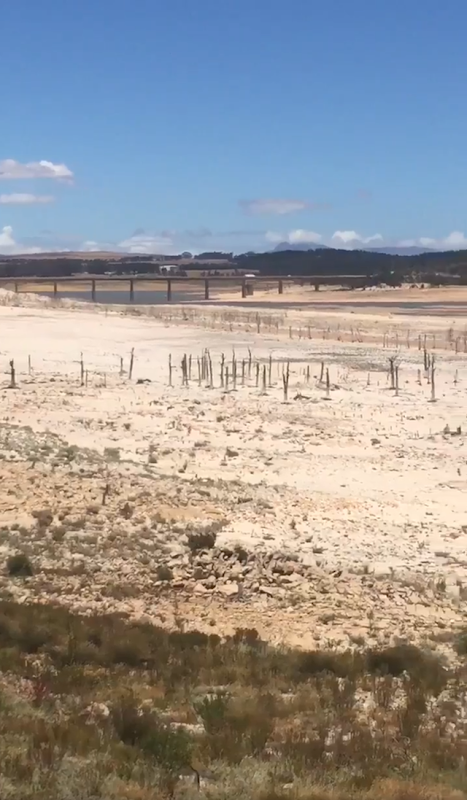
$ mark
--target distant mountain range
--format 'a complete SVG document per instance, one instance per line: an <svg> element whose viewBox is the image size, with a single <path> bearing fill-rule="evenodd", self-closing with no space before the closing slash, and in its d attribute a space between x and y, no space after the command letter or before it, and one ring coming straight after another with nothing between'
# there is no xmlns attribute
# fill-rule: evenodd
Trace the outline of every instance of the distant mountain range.
<svg viewBox="0 0 467 800"><path fill-rule="evenodd" d="M358 242L350 242L351 247L345 249L357 250L397 256L416 256L424 253L435 252L433 249L414 246L402 247L393 246L379 247L364 247ZM271 252L297 251L304 252L311 250L315 251L321 249L325 250L336 249L322 244L307 243L299 244L292 244L285 242L280 242Z"/></svg>

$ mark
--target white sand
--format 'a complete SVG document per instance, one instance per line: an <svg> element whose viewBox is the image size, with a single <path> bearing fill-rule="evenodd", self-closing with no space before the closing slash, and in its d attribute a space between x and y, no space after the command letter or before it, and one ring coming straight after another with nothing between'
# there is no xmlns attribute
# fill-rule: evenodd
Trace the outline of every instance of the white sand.
<svg viewBox="0 0 467 800"><path fill-rule="evenodd" d="M278 326L263 308L259 334L255 310L165 308L150 312L172 318L170 325L139 310L134 314L106 313L97 306L69 308L23 297L21 307L0 307L4 388L9 384L8 359L14 358L19 389L0 391L0 418L3 438L13 425L57 433L71 445L98 451L118 447L124 464L107 466L110 483L118 481L122 497L131 494L130 481L140 489L143 474L160 480L174 519L181 519L180 485L195 485L200 479L223 480L234 497L239 485L250 501L229 504L213 492L196 513L214 519L223 513L229 521L217 538L219 543L240 542L250 551L280 550L296 556L319 573L333 577L331 591L288 602L286 596L274 611L270 597L224 606L214 593L208 602L181 594L182 611L190 623L228 629L236 624L255 625L272 638L296 642L325 637L345 641L346 634L380 635L386 626L404 636L463 623L467 565L465 542L467 534L467 471L464 430L467 426L467 354L456 351L446 323L412 314L397 321L402 331L410 330L410 350L404 332L399 339L399 397L388 388L388 357L396 354L393 325L384 314L367 315L358 322L366 337L352 331L346 312L313 314L310 340L304 320L302 338L289 338L289 323L298 337L297 311L283 312ZM30 476L10 460L0 462L0 513L4 523L25 522L32 508L58 505L56 475L66 496L67 474L50 471L34 460L33 472L42 469L43 483L28 484ZM417 346L419 333L437 331L436 403L423 372L423 357ZM248 359L248 347L263 369L272 356L272 386L264 393L255 386L255 364L242 387L242 359ZM221 389L219 371L221 352L229 363L234 349L238 364L237 391ZM198 385L196 359L208 347L214 366L214 389ZM143 600L129 605L127 610L159 618L162 605L170 619L171 600L167 597L155 607L141 589ZM81 605L82 592L57 581L52 598ZM181 387L181 359L185 353L193 355L190 387ZM89 498L96 503L105 483L102 471L92 478ZM121 355L127 371L132 347L135 353L133 381L119 375ZM282 364L290 360L289 401L283 399ZM330 400L319 380L321 360L330 371ZM165 502L160 492L151 507L150 492L142 516L156 513ZM91 588L86 584L86 603L105 609ZM88 374L88 386L80 387L80 352ZM463 351L462 319L452 319L459 338L457 349ZM18 548L18 538L4 543L4 554ZM174 366L172 388L168 386L169 354ZM122 565L114 559L117 581L122 575ZM322 622L324 612L330 609L332 620ZM8 442L0 445L8 460ZM100 557L98 541L91 553ZM63 562L71 554L60 550ZM28 356L34 371L28 375ZM148 466L149 450L155 458Z"/></svg>

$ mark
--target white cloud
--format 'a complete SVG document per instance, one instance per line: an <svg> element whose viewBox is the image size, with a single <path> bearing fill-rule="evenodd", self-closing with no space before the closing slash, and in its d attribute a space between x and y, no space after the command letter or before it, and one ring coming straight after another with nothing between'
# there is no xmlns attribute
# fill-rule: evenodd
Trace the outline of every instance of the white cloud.
<svg viewBox="0 0 467 800"><path fill-rule="evenodd" d="M444 238L437 239L433 237L426 237L422 236L417 239L406 240L398 242L398 246L412 246L423 247L435 250L450 250L467 249L467 238L463 232L457 231L453 231Z"/></svg>
<svg viewBox="0 0 467 800"><path fill-rule="evenodd" d="M322 240L321 234L315 232L301 229L290 230L288 233L282 233L271 231L266 232L265 237L268 242L276 244L284 242L287 242L291 244L308 243L319 244Z"/></svg>
<svg viewBox="0 0 467 800"><path fill-rule="evenodd" d="M305 201L296 199L282 199L262 198L264 199L244 200L239 201L239 204L245 213L249 215L284 215L305 210L305 209L314 207L318 204L311 204Z"/></svg>
<svg viewBox="0 0 467 800"><path fill-rule="evenodd" d="M318 233L311 231L301 229L297 229L290 232L288 236L288 241L293 244L304 243L314 243L316 244L321 242L322 236Z"/></svg>
<svg viewBox="0 0 467 800"><path fill-rule="evenodd" d="M0 231L0 254L12 255L23 254L32 254L41 252L41 248L32 247L28 248L15 241L13 234L13 230L11 226L4 226Z"/></svg>
<svg viewBox="0 0 467 800"><path fill-rule="evenodd" d="M463 232L453 231L443 240L443 245L448 248L456 249L467 248L467 239Z"/></svg>
<svg viewBox="0 0 467 800"><path fill-rule="evenodd" d="M11 194L0 194L0 205L22 205L45 204L54 202L54 197L46 195L36 195L24 193L15 193Z"/></svg>
<svg viewBox="0 0 467 800"><path fill-rule="evenodd" d="M71 170L64 164L55 164L49 161L43 160L36 162L21 163L12 159L0 160L0 180L39 179L53 179L71 182L74 176Z"/></svg>
<svg viewBox="0 0 467 800"><path fill-rule="evenodd" d="M346 247L350 249L355 249L362 245L367 245L376 242L383 243L383 238L381 234L376 234L365 237L352 230L345 230L341 231L336 231L331 238L334 247Z"/></svg>

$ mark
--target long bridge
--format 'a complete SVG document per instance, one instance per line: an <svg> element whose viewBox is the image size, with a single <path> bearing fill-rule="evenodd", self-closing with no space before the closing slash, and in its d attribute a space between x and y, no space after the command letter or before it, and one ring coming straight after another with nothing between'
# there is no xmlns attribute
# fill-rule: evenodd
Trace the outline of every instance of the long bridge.
<svg viewBox="0 0 467 800"><path fill-rule="evenodd" d="M0 287L12 287L16 293L21 292L21 287L25 285L39 289L41 285L51 285L53 296L58 298L60 286L64 284L76 284L89 286L92 301L96 302L97 290L98 285L126 282L128 286L130 303L134 301L135 286L139 283L154 284L154 288L165 284L167 302L171 302L174 284L202 284L204 288L204 301L210 300L210 290L214 284L238 286L243 298L253 295L255 288L277 286L278 293L282 294L286 285L313 285L317 291L322 286L338 285L344 288L360 288L368 284L369 279L368 275L323 275L289 276L249 276L245 275L231 276L216 276L144 275L78 275L59 277L0 277Z"/></svg>

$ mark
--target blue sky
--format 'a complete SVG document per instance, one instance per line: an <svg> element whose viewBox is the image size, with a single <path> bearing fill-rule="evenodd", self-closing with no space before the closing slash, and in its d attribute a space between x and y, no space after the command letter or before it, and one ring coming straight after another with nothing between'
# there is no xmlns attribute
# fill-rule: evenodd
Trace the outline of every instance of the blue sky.
<svg viewBox="0 0 467 800"><path fill-rule="evenodd" d="M135 252L268 249L281 239L341 244L422 242L435 247L467 245L467 114L465 106L467 2L461 0L174 0L83 0L77 4L57 0L16 0L2 8L0 159L0 253L29 250L119 248Z"/></svg>

